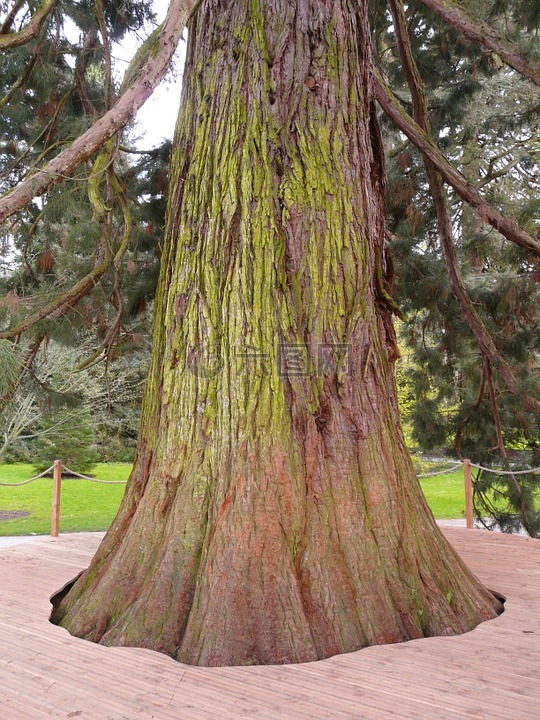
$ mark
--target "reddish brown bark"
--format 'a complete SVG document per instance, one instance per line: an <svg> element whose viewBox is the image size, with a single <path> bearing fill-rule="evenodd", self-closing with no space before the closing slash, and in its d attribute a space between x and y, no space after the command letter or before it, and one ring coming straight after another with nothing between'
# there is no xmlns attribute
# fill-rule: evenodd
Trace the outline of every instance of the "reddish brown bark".
<svg viewBox="0 0 540 720"><path fill-rule="evenodd" d="M393 370L395 351L384 262L384 163L373 104L367 1L352 10L347 0L254 1L204 0L191 27L181 114L176 134L163 265L157 299L154 344L136 463L120 512L87 572L55 600L53 619L77 635L108 645L133 645L154 648L185 662L204 665L303 662L380 643L465 631L500 612L500 603L474 579L441 535L420 491L400 430ZM306 360L301 373L279 373L279 347L297 345ZM211 373L197 350L202 345L219 360Z"/></svg>

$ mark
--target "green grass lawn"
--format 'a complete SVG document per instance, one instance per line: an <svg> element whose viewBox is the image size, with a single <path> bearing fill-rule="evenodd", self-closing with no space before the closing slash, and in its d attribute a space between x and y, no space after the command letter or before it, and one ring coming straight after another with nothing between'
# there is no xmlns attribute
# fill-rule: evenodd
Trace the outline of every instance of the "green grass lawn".
<svg viewBox="0 0 540 720"><path fill-rule="evenodd" d="M424 493L431 509L437 519L463 518L465 515L465 502L464 481L463 470L457 470L455 472L428 478L422 478L420 482Z"/></svg>
<svg viewBox="0 0 540 720"><path fill-rule="evenodd" d="M124 492L125 485L103 485L84 480L63 478L61 492L60 532L71 532L106 530L112 522ZM52 479L43 478L21 487L0 487L0 511L25 511L31 513L28 517L6 521L0 521L0 535L48 534L50 530ZM127 480L132 466L126 463L97 464L92 472L92 476L102 480ZM35 474L31 465L23 464L0 465L0 482L16 483L31 477Z"/></svg>
<svg viewBox="0 0 540 720"><path fill-rule="evenodd" d="M103 485L84 480L63 478L62 484L60 532L96 531L107 529L114 517L124 492L124 485ZM0 511L25 511L31 513L28 517L0 522L0 536L31 534L49 534L50 528L52 479L44 477L20 488L0 486ZM464 504L463 473L458 471L451 474L422 479L421 483L429 504L436 518L459 518L464 516ZM128 463L97 464L91 475L103 480L127 480L131 467ZM0 465L0 482L20 482L33 476L32 466L25 464Z"/></svg>

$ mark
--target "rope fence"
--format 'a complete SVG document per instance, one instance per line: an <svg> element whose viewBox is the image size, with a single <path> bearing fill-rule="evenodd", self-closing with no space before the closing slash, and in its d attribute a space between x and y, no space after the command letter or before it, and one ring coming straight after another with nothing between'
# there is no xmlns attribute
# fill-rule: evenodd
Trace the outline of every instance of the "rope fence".
<svg viewBox="0 0 540 720"><path fill-rule="evenodd" d="M419 474L417 475L418 479L449 474L463 467L465 492L465 506L466 526L469 530L474 528L474 513L473 496L472 467L485 472L500 475L520 475L536 473L540 472L540 467L522 470L504 470L496 468L490 468L472 462L469 458L464 460L446 461L455 463L450 467L436 472Z"/></svg>
<svg viewBox="0 0 540 720"><path fill-rule="evenodd" d="M109 481L101 480L82 474L76 472L68 468L67 466L63 465L63 470L70 475L78 478L87 480L95 483L113 485L126 484L127 481Z"/></svg>
<svg viewBox="0 0 540 720"><path fill-rule="evenodd" d="M20 487L28 484L47 475L54 468L54 464L47 469L41 473L25 481L18 483L4 483L0 482L0 486L9 487Z"/></svg>
<svg viewBox="0 0 540 720"><path fill-rule="evenodd" d="M63 471L70 476L81 479L97 483L109 485L125 485L127 481L108 481L102 480L78 473L65 466L60 460L56 460L53 465L48 468L41 473L29 479L19 483L0 483L0 486L9 487L21 487L30 483L49 474L52 469L53 475L52 498L51 523L51 537L59 537L60 519L60 506L62 477Z"/></svg>
<svg viewBox="0 0 540 720"><path fill-rule="evenodd" d="M416 474L419 479L445 475L455 472L460 469L464 471L466 524L468 529L474 529L472 467L482 471L500 475L522 475L540 472L540 467L517 470L505 470L486 467L472 462L468 459L463 460L451 460L442 462L454 463L449 468L429 473ZM51 537L58 537L60 521L60 506L62 471L73 477L96 483L108 485L125 485L127 481L106 481L76 472L64 465L60 460L56 460L50 467L34 477L19 483L6 483L0 482L1 487L22 487L53 472L52 508L51 517Z"/></svg>
<svg viewBox="0 0 540 720"><path fill-rule="evenodd" d="M540 467L518 470L505 470L487 467L468 461L470 463L470 467L494 474L501 475L518 475L531 474L540 472ZM438 471L429 473L417 474L417 478L424 478L447 474L449 474L463 467L467 460L459 460L453 461L442 461L445 462L453 462L455 464L448 468Z"/></svg>
<svg viewBox="0 0 540 720"><path fill-rule="evenodd" d="M451 467L438 471L430 473L417 474L418 479L423 478L432 477L451 473L457 470L461 469L463 463L459 462Z"/></svg>
<svg viewBox="0 0 540 720"><path fill-rule="evenodd" d="M489 468L476 464L471 462L471 466L481 470L487 472L500 475L516 475L531 474L540 472L540 467L530 469L520 470L509 470L507 471L499 469Z"/></svg>

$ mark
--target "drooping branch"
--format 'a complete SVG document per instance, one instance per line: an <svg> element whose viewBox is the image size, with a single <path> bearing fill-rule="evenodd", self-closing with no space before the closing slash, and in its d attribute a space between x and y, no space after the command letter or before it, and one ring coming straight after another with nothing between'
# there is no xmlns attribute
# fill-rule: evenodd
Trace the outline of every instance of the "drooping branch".
<svg viewBox="0 0 540 720"><path fill-rule="evenodd" d="M105 338L96 350L78 366L78 370L85 369L101 358L103 352L108 353L120 331L125 311L125 302L121 285L121 269L122 261L129 246L133 225L132 218L125 189L120 180L112 168L109 168L109 181L119 200L124 219L124 235L114 259L114 270L115 274L114 293L117 300L117 314L114 322L107 332Z"/></svg>
<svg viewBox="0 0 540 720"><path fill-rule="evenodd" d="M92 52L96 51L98 31L96 27L91 27L85 34L81 51L76 61L74 80L74 84L86 115L92 117L97 117L98 113L96 108L88 96L87 87L87 82L85 76ZM111 108L106 104L106 110Z"/></svg>
<svg viewBox="0 0 540 720"><path fill-rule="evenodd" d="M492 374L489 359L484 359L485 372L487 380L494 419L497 440L497 444L500 455L508 462L508 454L505 445L502 432L502 425L498 408ZM520 502L520 514L522 525L531 537L536 537L535 531L528 520L530 511L529 504L515 475L510 472L509 476L513 484Z"/></svg>
<svg viewBox="0 0 540 720"><path fill-rule="evenodd" d="M404 9L401 0L389 0L390 7L396 34L398 49L404 71L411 94L414 120L429 137L431 132L424 89L424 84L415 61L408 33ZM430 167L434 167L432 162L429 162Z"/></svg>
<svg viewBox="0 0 540 720"><path fill-rule="evenodd" d="M457 457L461 460L463 460L463 455L461 449L461 445L463 430L470 422L474 413L478 410L482 402L484 396L486 380L485 369L485 361L482 367L482 372L477 397L474 404L469 409L465 418L457 428L454 440L454 447Z"/></svg>
<svg viewBox="0 0 540 720"><path fill-rule="evenodd" d="M125 191L112 167L117 147L113 140L99 152L91 172L88 183L90 201L94 209L94 220L104 226L103 237L96 253L95 268L66 291L10 329L0 333L0 339L15 339L39 322L46 320L58 320L74 307L76 303L92 290L109 268L113 266L116 276L119 273L122 261L129 246L132 230L132 220ZM111 198L107 198L107 203L101 194L100 187L106 177L112 186L121 206L125 224L123 236L117 251L113 252L110 242L108 216L111 212L108 208Z"/></svg>
<svg viewBox="0 0 540 720"><path fill-rule="evenodd" d="M453 239L452 223L450 211L442 177L438 172L439 168L425 152L423 155L430 188L434 203L442 249L452 291L458 302L464 317L478 343L483 357L490 367L495 366L511 392L521 400L525 408L535 412L540 412L540 402L522 392L510 366L500 355L495 343L469 297L465 287L457 254ZM424 91L424 85L414 58L407 30L405 14L401 0L389 0L394 23L400 56L411 93L414 118L417 126L431 146L435 147L431 134L431 130Z"/></svg>
<svg viewBox="0 0 540 720"><path fill-rule="evenodd" d="M21 360L18 370L13 380L0 398L0 412L4 407L12 399L20 384L23 377L30 369L46 336L42 333L33 341Z"/></svg>
<svg viewBox="0 0 540 720"><path fill-rule="evenodd" d="M532 81L535 85L540 86L540 66L536 63L526 60L521 54L517 45L500 34L490 25L479 18L471 16L451 0L420 0L421 3L462 34L471 42L478 45L484 50L494 52L508 65L519 73Z"/></svg>
<svg viewBox="0 0 540 720"><path fill-rule="evenodd" d="M385 113L394 123L435 167L445 181L452 186L459 196L466 202L474 208L481 219L489 224L508 240L536 255L540 255L540 242L520 227L516 221L503 215L486 201L475 187L457 170L450 163L434 142L412 118L408 115L392 92L387 86L379 72L374 70L374 87L377 99Z"/></svg>
<svg viewBox="0 0 540 720"><path fill-rule="evenodd" d="M95 5L97 22L101 36L105 63L105 109L110 110L113 94L112 79L112 68L111 45L106 24L104 2L103 0L96 0Z"/></svg>
<svg viewBox="0 0 540 720"><path fill-rule="evenodd" d="M24 319L14 327L0 333L0 339L11 339L16 338L40 321L46 319L57 319L63 316L79 300L93 288L111 265L114 257L109 252L104 256L100 247L101 254L98 258L91 272L85 276L64 293Z"/></svg>
<svg viewBox="0 0 540 720"><path fill-rule="evenodd" d="M90 367L105 358L108 364L109 353L117 338L120 332L125 312L125 300L121 288L121 274L116 274L114 294L117 304L117 312L115 320L108 330L103 340L95 351L87 358L77 366L77 370L81 371Z"/></svg>
<svg viewBox="0 0 540 720"><path fill-rule="evenodd" d="M148 98L166 73L186 23L198 0L172 0L164 21L137 54L127 71L133 79L112 108L98 120L69 147L58 155L45 166L36 170L16 187L0 199L0 222L18 211L34 198L43 194L63 179L125 126L135 115L137 111Z"/></svg>
<svg viewBox="0 0 540 720"><path fill-rule="evenodd" d="M19 31L7 34L0 34L0 51L3 51L24 45L37 36L44 22L52 12L56 6L58 0L44 0L44 2L31 18L29 22Z"/></svg>
<svg viewBox="0 0 540 720"><path fill-rule="evenodd" d="M526 394L522 391L511 367L501 356L495 343L469 297L464 284L457 254L452 238L451 220L446 201L444 210L441 205L441 199L437 198L436 203L437 215L440 219L441 237L441 243L448 273L450 286L459 304L465 320L478 343L482 356L488 360L491 366L495 367L510 391L523 403L524 408L533 412L540 413L540 402Z"/></svg>

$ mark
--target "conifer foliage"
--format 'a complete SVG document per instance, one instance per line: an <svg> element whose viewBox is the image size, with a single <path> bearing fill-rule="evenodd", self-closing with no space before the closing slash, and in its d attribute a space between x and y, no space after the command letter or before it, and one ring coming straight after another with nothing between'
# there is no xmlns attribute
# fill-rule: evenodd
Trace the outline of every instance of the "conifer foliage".
<svg viewBox="0 0 540 720"><path fill-rule="evenodd" d="M0 361L4 376L12 380L1 392L2 431L7 430L23 395L25 404L31 395L41 408L30 416L57 428L54 412L44 418L43 409L49 406L51 395L46 384L31 381L32 372L39 379L38 361L52 346L49 342L78 348L78 363L72 363L72 373L106 358L107 364L101 366L103 385L112 383L106 376L118 360L122 378L127 354L139 372L141 350L147 364L147 320L157 279L169 145L146 153L134 152L129 128L42 195L23 205L0 226L2 247L0 275L0 333L5 350ZM23 183L46 174L42 169L89 129L114 105L121 91L121 64L114 62L115 44L129 35L151 28L154 17L148 2L79 3L70 1L54 3L28 42L11 47L6 42L30 23L34 5L3 3L0 27L0 190L4 199ZM104 404L110 409L98 416L92 407L93 428L87 444L93 444L94 429L103 440L105 428L117 423L112 436L128 446L117 448L119 457L129 459L133 451L133 422L119 422L121 414L131 416L132 395L120 410L111 401ZM43 463L56 454L52 431L43 435L35 423L24 432L43 438L32 445L32 454L43 455ZM17 457L25 446L10 443L8 457ZM102 445L102 454L109 458L111 451ZM13 372L14 357L19 363L19 372ZM69 434L64 426L62 443ZM140 385L135 395L140 402ZM87 417L81 425L90 427Z"/></svg>
<svg viewBox="0 0 540 720"><path fill-rule="evenodd" d="M406 320L401 332L407 355L406 369L415 399L409 414L415 440L425 450L446 448L460 457L470 457L481 465L508 470L539 465L539 429L538 396L540 333L538 255L509 242L450 187L447 198L451 226L449 234L470 313L459 296L441 237L441 227L422 153L388 124L386 133L389 183L389 234L394 259L398 300ZM419 2L408 4L403 19L425 97L432 138L469 184L479 189L483 198L506 218L514 218L532 239L538 238L540 149L537 142L540 94L537 85L505 66L498 55L469 43L455 30ZM506 530L523 526L535 537L540 529L538 507L540 475L498 475L479 471L474 490L477 516ZM485 19L519 44L521 52L534 64L537 18L530 3L493 3L474 4L474 14L481 10ZM414 92L404 71L397 30L396 3L392 3L395 23L382 22L374 34L384 72L407 112L414 114Z"/></svg>

